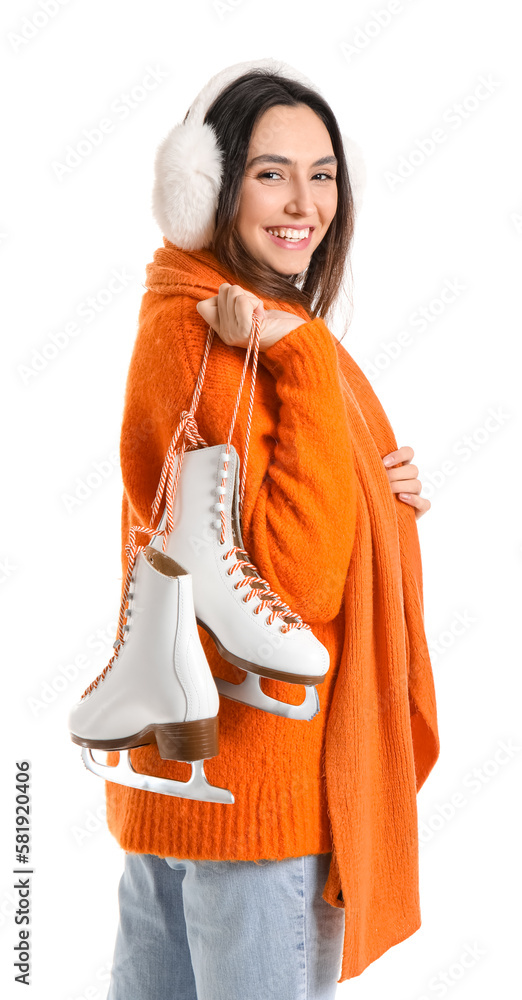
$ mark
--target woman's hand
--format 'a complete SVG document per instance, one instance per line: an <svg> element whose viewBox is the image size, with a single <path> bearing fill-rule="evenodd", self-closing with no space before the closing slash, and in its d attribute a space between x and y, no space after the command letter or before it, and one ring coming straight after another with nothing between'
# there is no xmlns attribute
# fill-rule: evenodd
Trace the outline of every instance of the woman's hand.
<svg viewBox="0 0 522 1000"><path fill-rule="evenodd" d="M262 300L238 285L233 285L225 282L220 285L218 294L198 302L195 308L212 329L214 329L223 341L230 346L247 348L251 331L253 311L261 318L259 341L259 351L265 351L288 333L306 322L295 314L280 310L265 310Z"/></svg>
<svg viewBox="0 0 522 1000"><path fill-rule="evenodd" d="M423 486L417 477L419 468L408 463L415 453L410 446L404 446L382 458L384 462L393 493L397 493L400 499L415 507L415 515L417 519L431 508L431 500L415 495L420 493ZM410 491L404 494L403 489Z"/></svg>

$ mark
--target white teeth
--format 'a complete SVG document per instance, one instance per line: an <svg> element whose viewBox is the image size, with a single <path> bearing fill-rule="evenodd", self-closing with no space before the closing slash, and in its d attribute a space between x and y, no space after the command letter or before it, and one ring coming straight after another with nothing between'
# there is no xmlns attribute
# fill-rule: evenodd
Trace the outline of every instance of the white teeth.
<svg viewBox="0 0 522 1000"><path fill-rule="evenodd" d="M310 230L309 228L302 230L297 230L289 228L283 228L279 229L267 229L267 231L273 235L292 241L298 242L308 237Z"/></svg>

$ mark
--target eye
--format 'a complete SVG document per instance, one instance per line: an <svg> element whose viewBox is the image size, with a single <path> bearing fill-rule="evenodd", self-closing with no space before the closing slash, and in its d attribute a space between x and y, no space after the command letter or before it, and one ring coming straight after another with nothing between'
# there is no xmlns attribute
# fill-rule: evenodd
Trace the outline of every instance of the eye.
<svg viewBox="0 0 522 1000"><path fill-rule="evenodd" d="M260 178L268 177L272 175L281 176L279 172L275 171L267 171L257 176ZM323 172L321 172L313 176L318 177L320 176L327 180L335 180L335 178L328 174ZM324 184L324 180L320 182Z"/></svg>

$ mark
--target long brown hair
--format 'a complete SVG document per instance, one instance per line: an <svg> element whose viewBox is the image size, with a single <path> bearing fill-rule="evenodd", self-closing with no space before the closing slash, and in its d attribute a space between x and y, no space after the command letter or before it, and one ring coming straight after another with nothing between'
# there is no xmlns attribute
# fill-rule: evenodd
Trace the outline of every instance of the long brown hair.
<svg viewBox="0 0 522 1000"><path fill-rule="evenodd" d="M258 69L242 75L225 88L208 109L204 119L213 129L223 157L223 179L218 201L215 232L210 249L221 263L238 278L238 282L259 295L302 305L314 317L319 316L326 320L343 286L354 229L354 210L352 193L341 133L336 119L328 103L314 91L293 80L268 70ZM235 227L251 135L258 120L270 108L281 105L293 107L305 103L320 117L328 131L338 163L336 180L338 192L336 213L323 239L312 255L306 271L292 275L283 275L253 256L242 241Z"/></svg>

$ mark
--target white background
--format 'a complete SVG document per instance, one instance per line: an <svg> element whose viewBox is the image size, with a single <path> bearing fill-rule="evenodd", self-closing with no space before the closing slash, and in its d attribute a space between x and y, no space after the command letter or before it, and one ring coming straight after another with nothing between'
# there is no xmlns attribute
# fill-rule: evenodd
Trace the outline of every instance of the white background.
<svg viewBox="0 0 522 1000"><path fill-rule="evenodd" d="M522 242L520 12L514 0L403 0L399 3L234 0L220 11L210 0L187 3L70 0L45 21L38 2L4 2L2 17L2 124L0 258L2 277L2 538L0 550L3 621L0 924L2 995L94 1000L105 998L118 918L117 890L125 856L105 826L103 781L86 771L66 729L69 708L109 659L119 605L121 484L117 455L125 383L147 264L162 240L150 209L155 149L212 74L237 61L271 56L285 60L315 81L330 102L343 131L356 139L365 154L367 182L353 253L354 316L343 344L370 377L401 445L410 444L431 509L418 522L423 556L426 630L432 651L442 755L419 795L422 928L339 988L337 996L361 1000L434 1000L447 995L462 1000L514 995L520 980L520 791L522 747L519 634L522 537L520 526L520 261ZM31 760L33 805L32 994L13 984L14 761ZM60 180L55 169L68 150L108 115L114 130ZM82 302L105 289L115 268L131 278L90 324L78 317ZM138 86L151 66L164 78L124 119L115 110L120 96ZM36 371L43 347L75 320L80 332ZM70 507L95 465L102 462L103 482ZM429 155L417 152L437 127L445 137ZM439 293L450 280L461 289L453 302L442 306ZM388 179L410 158L415 165L401 181ZM417 323L421 307L429 312L424 327Z"/></svg>

